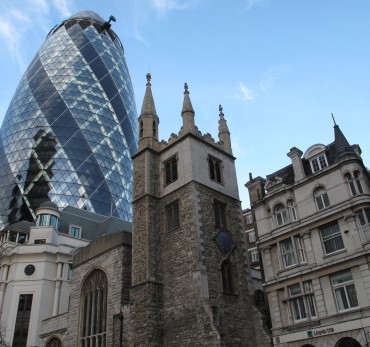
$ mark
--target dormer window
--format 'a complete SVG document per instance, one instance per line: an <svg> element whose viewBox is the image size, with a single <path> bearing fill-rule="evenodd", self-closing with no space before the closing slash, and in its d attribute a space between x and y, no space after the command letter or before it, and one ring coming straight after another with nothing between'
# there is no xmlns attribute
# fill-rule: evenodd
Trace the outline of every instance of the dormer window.
<svg viewBox="0 0 370 347"><path fill-rule="evenodd" d="M80 238L81 236L81 228L77 226L70 226L70 233L69 231L70 236L77 238Z"/></svg>
<svg viewBox="0 0 370 347"><path fill-rule="evenodd" d="M328 167L328 162L325 153L326 148L325 145L321 144L316 144L308 148L304 155L305 159L309 160L311 167L312 172L315 173L327 167Z"/></svg>
<svg viewBox="0 0 370 347"><path fill-rule="evenodd" d="M325 154L323 154L319 156L318 157L311 160L311 166L312 170L314 173L319 171L328 166Z"/></svg>

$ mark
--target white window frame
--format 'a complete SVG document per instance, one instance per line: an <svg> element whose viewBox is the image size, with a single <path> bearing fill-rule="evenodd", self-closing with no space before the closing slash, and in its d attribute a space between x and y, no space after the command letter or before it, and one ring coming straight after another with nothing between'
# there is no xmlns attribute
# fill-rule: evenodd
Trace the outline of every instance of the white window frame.
<svg viewBox="0 0 370 347"><path fill-rule="evenodd" d="M297 213L295 201L293 199L289 199L287 202L287 207L289 215L290 220L293 221L297 221Z"/></svg>
<svg viewBox="0 0 370 347"><path fill-rule="evenodd" d="M305 255L305 251L302 238L299 234L294 236L290 237L283 240L279 241L279 245L283 268L288 268L298 264L303 264L307 263ZM294 261L288 264L287 259L291 259ZM290 245L289 249L287 248L284 249L284 245Z"/></svg>
<svg viewBox="0 0 370 347"><path fill-rule="evenodd" d="M249 243L255 243L256 241L256 234L254 228L253 230L249 230L248 233L248 239Z"/></svg>
<svg viewBox="0 0 370 347"><path fill-rule="evenodd" d="M354 283L351 271L352 270L348 269L336 273L331 275L331 281L334 295L337 306L339 312L350 310L358 307L359 306L356 289ZM353 295L355 296L351 298L351 290Z"/></svg>
<svg viewBox="0 0 370 347"><path fill-rule="evenodd" d="M254 222L253 218L253 214L252 213L248 213L247 215L246 213L246 222L247 226L248 224L252 224Z"/></svg>
<svg viewBox="0 0 370 347"><path fill-rule="evenodd" d="M284 225L288 223L289 221L286 208L284 204L283 203L279 203L275 206L274 210L274 214L276 226L279 227ZM280 208L281 207L283 208Z"/></svg>
<svg viewBox="0 0 370 347"><path fill-rule="evenodd" d="M328 255L336 253L345 249L345 247L341 231L339 225L340 224L336 221L334 222L323 226L319 228L325 255ZM335 246L335 250L328 252L327 253L327 249L326 245L328 244L334 244ZM330 234L328 233L324 235L327 230L328 232L330 227ZM339 248L338 247L338 246L343 246ZM338 229L339 230L334 230L334 229ZM322 232L325 231L324 233Z"/></svg>
<svg viewBox="0 0 370 347"><path fill-rule="evenodd" d="M356 212L356 215L358 223L359 223L362 236L364 242L369 242L370 240L370 208L364 208Z"/></svg>
<svg viewBox="0 0 370 347"><path fill-rule="evenodd" d="M69 234L71 237L80 238L81 238L82 232L82 228L80 226L74 225L70 225L69 228ZM78 235L77 237L73 235L72 234L72 228L78 229L79 230Z"/></svg>
<svg viewBox="0 0 370 347"><path fill-rule="evenodd" d="M328 162L325 153L322 153L310 159L310 163L311 167L313 173L320 171L325 168L328 167Z"/></svg>
<svg viewBox="0 0 370 347"><path fill-rule="evenodd" d="M297 323L311 319L317 319L317 307L315 301L314 293L312 287L312 281L308 280L301 283L300 282L293 285L287 287L290 315L293 322Z"/></svg>
<svg viewBox="0 0 370 347"><path fill-rule="evenodd" d="M364 192L361 181L361 171L359 170L354 170L353 174L354 180L356 183L356 189L357 189L359 194L363 194Z"/></svg>
<svg viewBox="0 0 370 347"><path fill-rule="evenodd" d="M250 252L251 258L253 263L254 262L259 262L259 257L258 250L257 248L253 248L249 250Z"/></svg>
<svg viewBox="0 0 370 347"><path fill-rule="evenodd" d="M326 189L323 187L319 187L315 189L314 194L314 198L316 206L319 211L324 209L328 207L330 207L330 202Z"/></svg>

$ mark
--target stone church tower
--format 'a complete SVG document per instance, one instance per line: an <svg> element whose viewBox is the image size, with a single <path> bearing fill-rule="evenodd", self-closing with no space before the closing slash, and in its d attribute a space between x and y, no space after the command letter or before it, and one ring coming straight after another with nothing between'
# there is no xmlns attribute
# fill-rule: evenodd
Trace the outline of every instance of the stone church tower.
<svg viewBox="0 0 370 347"><path fill-rule="evenodd" d="M130 317L127 329L127 342L131 346L256 346L256 333L253 322L244 252L242 218L229 130L221 106L219 117L219 142L214 141L210 134L202 135L195 125L193 108L186 83L182 113L183 125L178 135L172 134L168 142L158 142L158 132L159 118L156 111L151 89L151 77L148 73L146 91L139 121L140 137L138 150L133 159L134 174L133 191L132 287L130 295Z"/></svg>

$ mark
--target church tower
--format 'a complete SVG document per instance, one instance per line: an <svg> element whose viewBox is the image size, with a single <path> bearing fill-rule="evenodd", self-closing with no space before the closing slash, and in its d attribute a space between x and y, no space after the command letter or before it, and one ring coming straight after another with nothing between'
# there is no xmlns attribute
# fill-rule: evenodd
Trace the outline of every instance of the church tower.
<svg viewBox="0 0 370 347"><path fill-rule="evenodd" d="M245 261L241 210L233 155L231 149L230 133L221 106L219 117L219 141L215 141L210 134L203 135L194 124L195 113L191 103L188 87L185 83L183 108L181 113L183 124L178 135L172 134L168 142L158 142L158 118L151 89L150 76L148 73L145 97L139 121L139 145L137 153L133 157L134 180L133 185L133 245L131 302L128 341L130 346L206 346L248 346L256 345L248 286L248 276Z"/></svg>

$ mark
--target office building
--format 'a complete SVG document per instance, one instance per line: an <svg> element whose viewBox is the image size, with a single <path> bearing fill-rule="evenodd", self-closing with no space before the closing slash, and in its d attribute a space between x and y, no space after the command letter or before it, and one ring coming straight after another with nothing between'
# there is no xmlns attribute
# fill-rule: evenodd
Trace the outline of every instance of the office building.
<svg viewBox="0 0 370 347"><path fill-rule="evenodd" d="M251 178L247 184L253 211L256 219L258 236L258 245L262 258L266 290L271 314L273 342L275 346L284 347L350 347L369 346L370 337L370 273L369 265L370 243L370 195L369 174L361 158L361 151L359 145L350 145L337 124L334 128L335 141L329 145L313 144L304 153L294 146L287 154L291 160L291 164L263 178Z"/></svg>
<svg viewBox="0 0 370 347"><path fill-rule="evenodd" d="M131 157L137 150L137 120L133 90L121 42L111 27L112 15L108 23L93 11L85 11L76 14L51 30L21 79L4 119L0 134L0 227L24 220L33 222L36 216L35 211L43 202L51 200L61 209L67 206L72 206L99 214L131 220L132 178L132 168Z"/></svg>

